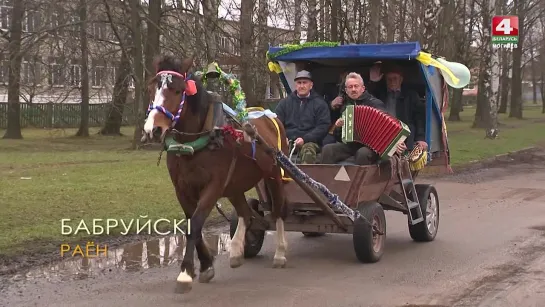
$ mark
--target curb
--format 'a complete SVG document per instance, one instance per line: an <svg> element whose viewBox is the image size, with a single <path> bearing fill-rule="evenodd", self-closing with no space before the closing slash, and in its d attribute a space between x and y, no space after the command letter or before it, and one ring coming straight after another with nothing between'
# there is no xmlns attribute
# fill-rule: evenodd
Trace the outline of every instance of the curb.
<svg viewBox="0 0 545 307"><path fill-rule="evenodd" d="M449 173L445 171L444 166L434 166L426 172L426 171L420 173L419 177L435 178L440 177L445 177L465 172L471 170L477 170L485 168L498 161L507 162L513 160L510 156L534 152L540 149L539 147L535 146L529 146L531 147L526 147L519 150L504 153L480 160L473 160L459 165L451 166L453 173Z"/></svg>

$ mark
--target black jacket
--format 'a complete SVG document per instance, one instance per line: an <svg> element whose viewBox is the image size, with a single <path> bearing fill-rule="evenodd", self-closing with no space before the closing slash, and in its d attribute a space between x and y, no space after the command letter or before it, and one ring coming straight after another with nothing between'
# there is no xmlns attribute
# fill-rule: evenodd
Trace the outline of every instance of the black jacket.
<svg viewBox="0 0 545 307"><path fill-rule="evenodd" d="M333 124L334 124L336 120L340 118L342 114L345 110L347 105L364 105L368 106L373 107L382 111L385 111L385 106L383 102L375 97L366 90L359 98L354 100L347 96L345 96L345 99L341 108L336 110L331 110L330 116ZM336 127L333 134L337 142L342 142L342 127Z"/></svg>
<svg viewBox="0 0 545 307"><path fill-rule="evenodd" d="M330 117L328 104L320 95L311 90L309 98L299 98L295 91L279 102L276 108L275 112L286 129L287 136L290 140L294 140L300 137L307 143L311 142L320 145L327 134L330 123Z"/></svg>
<svg viewBox="0 0 545 307"><path fill-rule="evenodd" d="M396 102L396 118L397 118L409 126L411 133L405 142L408 149L412 149L416 141L425 141L425 103L420 98L417 92L402 85L401 89L401 93ZM374 91L375 95L383 101L386 101L387 95L386 87L377 87Z"/></svg>

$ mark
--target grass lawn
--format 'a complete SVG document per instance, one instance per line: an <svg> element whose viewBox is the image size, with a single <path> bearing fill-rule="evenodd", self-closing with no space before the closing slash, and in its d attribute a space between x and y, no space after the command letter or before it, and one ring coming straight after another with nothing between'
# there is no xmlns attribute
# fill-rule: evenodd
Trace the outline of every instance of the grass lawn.
<svg viewBox="0 0 545 307"><path fill-rule="evenodd" d="M157 166L158 151L128 151L133 130L131 126L123 129L124 137L105 137L96 135L98 128L91 129L92 136L88 139L79 139L72 137L77 129L23 129L24 140L0 140L0 210L2 218L0 222L0 256L10 256L23 252L39 252L52 247L51 242L58 248L60 242L68 242L83 239L83 235L66 237L61 236L61 219L66 218L72 219L71 226L75 229L79 220L84 218L90 227L91 220L97 218L111 218L129 221L145 215L152 219L166 218L171 219L181 219L181 209L177 202L164 162ZM470 129L474 110L467 107L463 113L463 121L458 123L447 123L453 165L459 164L534 145L545 140L542 133L545 129L545 115L541 114L539 107L525 110L525 120L507 119L505 115L500 115L501 128L499 140L485 140L483 129Z"/></svg>

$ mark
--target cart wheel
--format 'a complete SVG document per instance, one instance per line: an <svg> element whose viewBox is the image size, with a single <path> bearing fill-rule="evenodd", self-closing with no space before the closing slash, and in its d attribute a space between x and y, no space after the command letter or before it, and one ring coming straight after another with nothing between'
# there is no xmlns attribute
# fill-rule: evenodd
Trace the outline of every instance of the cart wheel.
<svg viewBox="0 0 545 307"><path fill-rule="evenodd" d="M366 218L371 224L376 225L379 230L384 233L384 235L374 234L371 226L370 226L362 219L354 220L353 237L353 243L356 256L360 262L367 263L374 263L379 261L383 253L385 244L386 234L386 221L384 211L381 205L376 202L367 202L359 205L358 209L362 216Z"/></svg>
<svg viewBox="0 0 545 307"><path fill-rule="evenodd" d="M302 234L306 237L320 237L325 235L325 233L323 232L302 232Z"/></svg>
<svg viewBox="0 0 545 307"><path fill-rule="evenodd" d="M421 242L426 242L433 241L435 238L438 230L439 222L439 200L437 192L434 186L427 184L416 184L415 188L424 218L424 220L418 224L412 225L408 222L410 236L414 241Z"/></svg>
<svg viewBox="0 0 545 307"><path fill-rule="evenodd" d="M245 235L244 258L252 258L256 256L260 251L264 242L265 234L266 232L263 230L253 230L247 230ZM238 221L238 216L235 211L231 214L230 221L230 236L232 239L237 229ZM259 201L253 198L250 198L246 200L248 203L259 215L264 216L264 213L258 209Z"/></svg>

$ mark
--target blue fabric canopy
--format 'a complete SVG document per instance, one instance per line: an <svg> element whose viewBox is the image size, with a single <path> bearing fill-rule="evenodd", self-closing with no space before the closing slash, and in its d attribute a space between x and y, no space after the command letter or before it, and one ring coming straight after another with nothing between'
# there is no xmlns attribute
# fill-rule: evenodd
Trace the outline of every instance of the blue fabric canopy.
<svg viewBox="0 0 545 307"><path fill-rule="evenodd" d="M369 59L373 60L386 59L395 59L399 60L408 59L414 59L421 50L419 42L404 42L401 43L367 44L342 45L335 47L311 47L305 48L288 53L275 58L274 61L285 61L289 62L293 61L306 60L349 59ZM283 49L282 47L269 47L269 53L272 54Z"/></svg>

